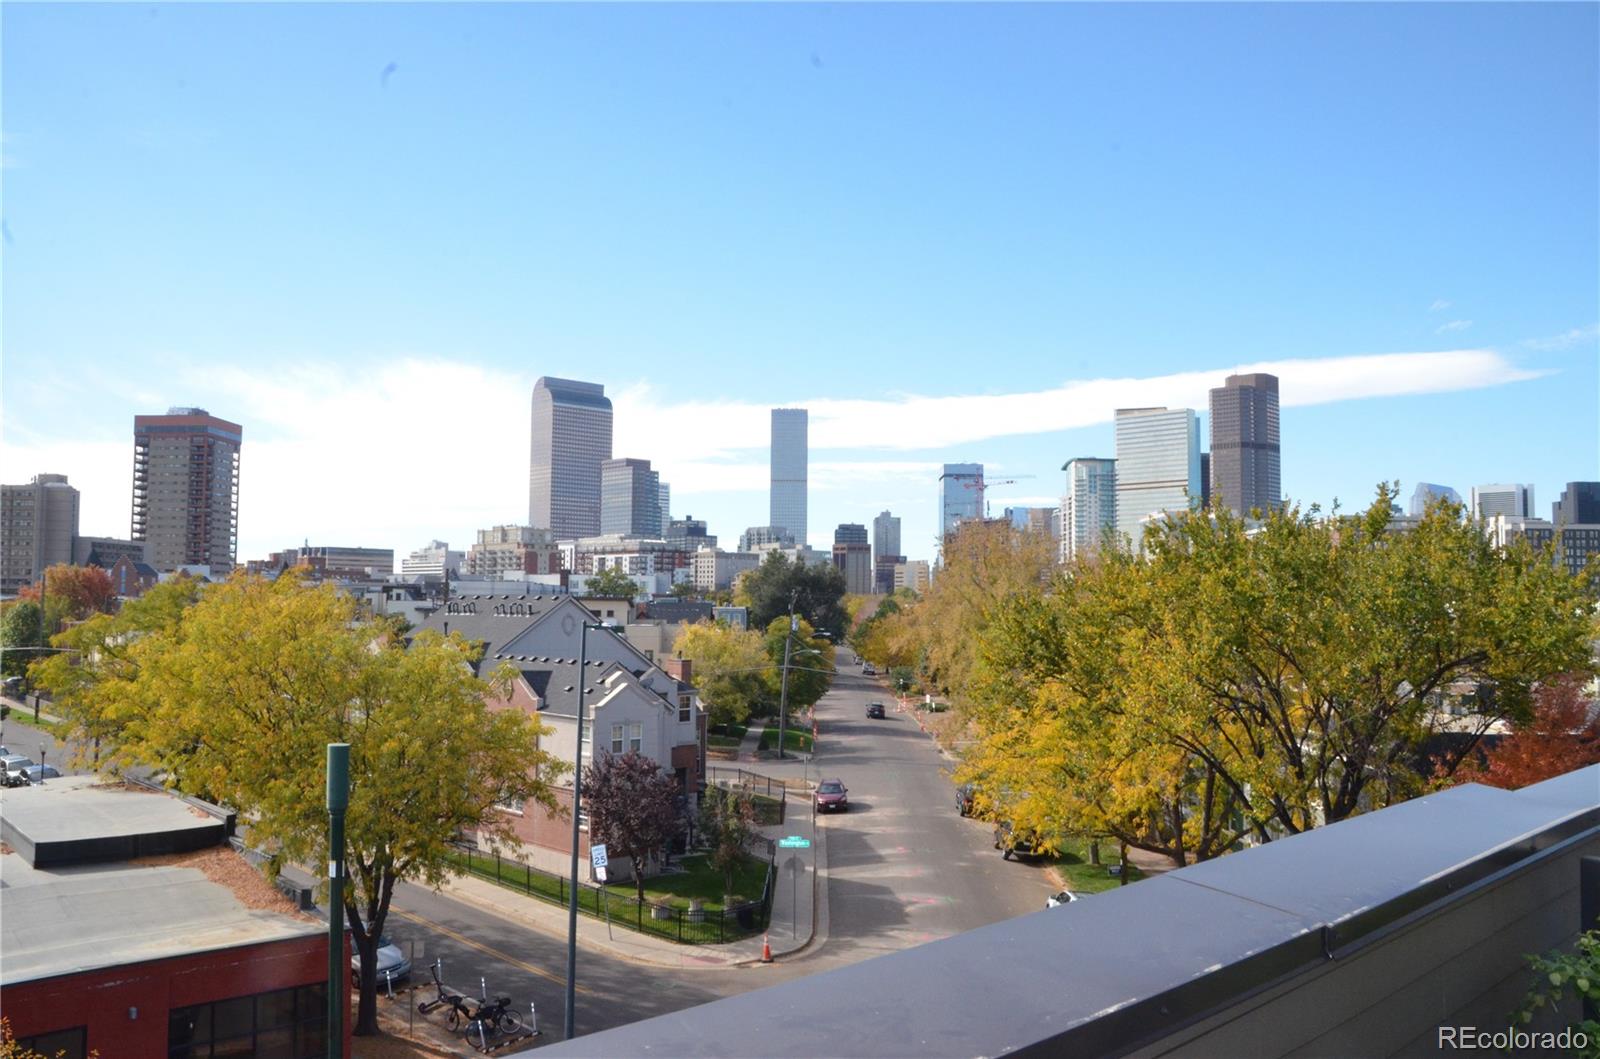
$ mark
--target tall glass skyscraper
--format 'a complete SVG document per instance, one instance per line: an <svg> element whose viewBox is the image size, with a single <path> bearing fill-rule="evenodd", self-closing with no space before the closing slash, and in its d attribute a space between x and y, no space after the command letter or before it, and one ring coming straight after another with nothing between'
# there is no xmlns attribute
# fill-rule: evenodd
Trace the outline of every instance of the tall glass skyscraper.
<svg viewBox="0 0 1600 1059"><path fill-rule="evenodd" d="M1115 493L1117 528L1137 552L1141 547L1144 519L1167 511L1180 512L1201 502L1199 422L1194 410L1160 408L1117 409L1115 413Z"/></svg>
<svg viewBox="0 0 1600 1059"><path fill-rule="evenodd" d="M1218 499L1236 514L1247 514L1254 509L1268 510L1282 503L1279 427L1279 379L1267 373L1228 376L1223 387L1210 390L1210 494L1213 503Z"/></svg>
<svg viewBox="0 0 1600 1059"><path fill-rule="evenodd" d="M661 490L658 472L653 471L648 460L622 458L605 461L601 466L601 533L653 538L661 537L664 529L660 509Z"/></svg>
<svg viewBox="0 0 1600 1059"><path fill-rule="evenodd" d="M1068 461L1062 468L1066 473L1065 489L1060 508L1059 558L1062 563L1070 562L1080 555L1092 554L1100 546L1104 531L1117 525L1116 487L1117 483L1116 460L1107 458L1079 457Z"/></svg>
<svg viewBox="0 0 1600 1059"><path fill-rule="evenodd" d="M804 409L778 409L771 412L769 525L788 531L797 544L804 545L807 540L808 412Z"/></svg>
<svg viewBox="0 0 1600 1059"><path fill-rule="evenodd" d="M940 479L940 542L960 522L983 518L983 465L974 463L945 464Z"/></svg>
<svg viewBox="0 0 1600 1059"><path fill-rule="evenodd" d="M612 458L612 407L602 385L542 376L536 383L532 394L529 525L554 531L559 540L598 535L601 522L601 463Z"/></svg>

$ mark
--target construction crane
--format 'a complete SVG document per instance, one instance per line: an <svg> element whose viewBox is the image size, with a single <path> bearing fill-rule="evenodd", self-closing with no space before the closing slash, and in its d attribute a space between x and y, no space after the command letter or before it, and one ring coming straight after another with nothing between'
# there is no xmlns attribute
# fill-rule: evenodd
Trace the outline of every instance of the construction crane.
<svg viewBox="0 0 1600 1059"><path fill-rule="evenodd" d="M984 516L987 520L990 516L989 502L986 495L986 490L991 486L1002 486L1016 483L1024 479L1030 479L1037 476L1030 474L1020 474L1011 478L998 480L985 480L981 475L973 479L965 480L961 484L966 488L979 490L979 496L983 499L984 507Z"/></svg>

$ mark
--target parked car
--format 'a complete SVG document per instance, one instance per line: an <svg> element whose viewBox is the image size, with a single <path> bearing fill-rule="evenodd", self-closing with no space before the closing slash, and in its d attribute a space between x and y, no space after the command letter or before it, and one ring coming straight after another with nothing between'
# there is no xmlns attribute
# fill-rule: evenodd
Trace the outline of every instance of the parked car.
<svg viewBox="0 0 1600 1059"><path fill-rule="evenodd" d="M37 763L24 755L8 754L0 758L0 768L3 768L5 774L9 776L14 773L19 773L24 769Z"/></svg>
<svg viewBox="0 0 1600 1059"><path fill-rule="evenodd" d="M874 702L868 704L866 708L866 716L870 719L883 719L886 717L884 704L880 702Z"/></svg>
<svg viewBox="0 0 1600 1059"><path fill-rule="evenodd" d="M1003 859L1035 857L1043 855L1037 835L1031 831L1015 829L1009 821L1001 821L994 830L994 847L1002 851Z"/></svg>
<svg viewBox="0 0 1600 1059"><path fill-rule="evenodd" d="M1081 900L1083 896L1068 890L1063 890L1047 898L1045 908L1049 909Z"/></svg>
<svg viewBox="0 0 1600 1059"><path fill-rule="evenodd" d="M862 671L864 675L875 676L876 672L875 666L870 662L864 664Z"/></svg>
<svg viewBox="0 0 1600 1059"><path fill-rule="evenodd" d="M63 774L55 766L47 763L28 766L20 771L30 784L38 784L47 779L58 778Z"/></svg>
<svg viewBox="0 0 1600 1059"><path fill-rule="evenodd" d="M818 812L835 811L848 811L847 789L839 779L820 781L815 794L815 807Z"/></svg>
<svg viewBox="0 0 1600 1059"><path fill-rule="evenodd" d="M0 788L26 787L30 785L30 781L26 773L22 771L13 773L9 772L0 773Z"/></svg>
<svg viewBox="0 0 1600 1059"><path fill-rule="evenodd" d="M973 810L976 790L976 785L968 783L956 786L956 805L959 815L963 817L970 816Z"/></svg>
<svg viewBox="0 0 1600 1059"><path fill-rule="evenodd" d="M409 975L413 965L400 946L386 934L379 936L375 954L377 967L377 981L381 988L385 980L386 972L390 981L398 982ZM353 976L360 974L360 957L358 952L352 951L351 970Z"/></svg>

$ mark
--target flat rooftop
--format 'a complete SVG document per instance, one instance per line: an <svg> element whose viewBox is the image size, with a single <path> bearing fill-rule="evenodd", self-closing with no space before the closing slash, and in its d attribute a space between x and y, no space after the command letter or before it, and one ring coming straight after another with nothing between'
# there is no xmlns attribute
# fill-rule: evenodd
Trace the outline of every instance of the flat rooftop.
<svg viewBox="0 0 1600 1059"><path fill-rule="evenodd" d="M84 971L325 933L320 922L288 911L289 904L227 844L221 823L171 796L97 785L88 777L65 777L42 786L7 790L0 797L0 818L9 851L0 854L0 986ZM99 849L131 848L150 861L118 857L107 862L57 865L30 863L9 835L24 834L47 849L92 843Z"/></svg>

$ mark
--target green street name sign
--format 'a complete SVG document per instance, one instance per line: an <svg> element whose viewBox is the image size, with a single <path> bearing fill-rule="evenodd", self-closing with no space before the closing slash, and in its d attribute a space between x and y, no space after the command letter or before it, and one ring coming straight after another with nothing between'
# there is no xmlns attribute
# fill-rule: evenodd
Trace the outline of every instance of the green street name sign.
<svg viewBox="0 0 1600 1059"><path fill-rule="evenodd" d="M787 836L778 841L779 848L808 848L812 845L810 840L801 836Z"/></svg>

